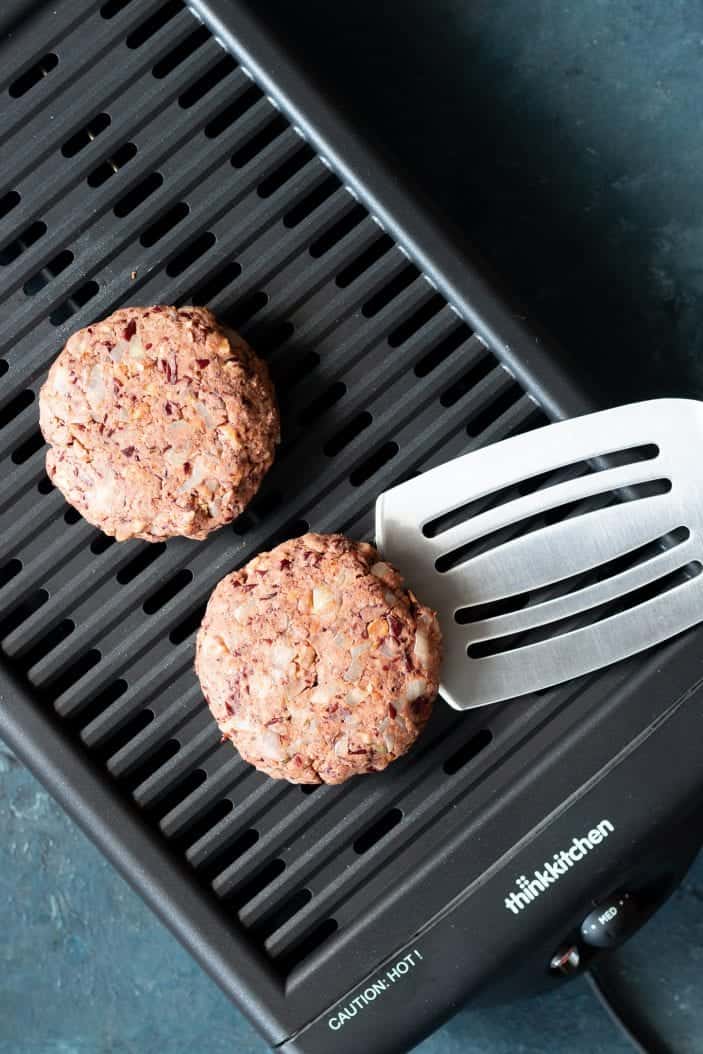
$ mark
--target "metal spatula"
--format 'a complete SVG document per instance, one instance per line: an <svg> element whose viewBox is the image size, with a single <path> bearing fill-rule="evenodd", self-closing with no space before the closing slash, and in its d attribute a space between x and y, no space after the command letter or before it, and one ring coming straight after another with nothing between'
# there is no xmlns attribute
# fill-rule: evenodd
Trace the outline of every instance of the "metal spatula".
<svg viewBox="0 0 703 1054"><path fill-rule="evenodd" d="M703 402L662 398L549 425L460 457L380 495L376 508L376 539L383 555L401 570L423 601L437 608L446 644L441 693L454 708L467 709L542 689L603 667L663 641L703 619Z"/></svg>

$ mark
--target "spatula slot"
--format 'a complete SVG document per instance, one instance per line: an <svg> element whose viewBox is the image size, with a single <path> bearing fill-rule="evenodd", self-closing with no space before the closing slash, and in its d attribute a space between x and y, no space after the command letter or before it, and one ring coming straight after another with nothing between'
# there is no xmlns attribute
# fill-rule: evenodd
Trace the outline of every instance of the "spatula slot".
<svg viewBox="0 0 703 1054"><path fill-rule="evenodd" d="M614 577L631 568L643 564L659 555L684 543L690 538L690 530L683 525L627 553L619 555L586 572L582 572L554 582L542 588L505 597L498 600L461 608L455 612L455 621L461 626L508 614L566 596L588 586Z"/></svg>
<svg viewBox="0 0 703 1054"><path fill-rule="evenodd" d="M492 493L473 500L426 523L422 528L424 536L429 538L438 536L453 527L481 513L499 507L519 498L536 492L549 486L588 474L589 466L586 462L571 466L566 469L546 472L517 484L510 485Z"/></svg>
<svg viewBox="0 0 703 1054"><path fill-rule="evenodd" d="M425 537L435 537L481 512L496 508L511 501L563 481L629 464L656 459L659 454L659 447L655 444L646 444L610 454L596 461L581 461L565 464L549 471L530 476L459 506L427 522L422 529Z"/></svg>
<svg viewBox="0 0 703 1054"><path fill-rule="evenodd" d="M668 493L673 485L669 479L658 479L630 486L626 489L615 491L607 490L586 500L580 501L572 501L517 521L473 540L437 558L435 565L437 572L444 573L480 554L495 548L519 536L521 537L571 517L585 515L597 508L613 504L617 501L630 502Z"/></svg>
<svg viewBox="0 0 703 1054"><path fill-rule="evenodd" d="M672 591L699 575L703 569L701 561L691 561L682 567L622 596L613 602L598 605L579 615L557 620L529 631L472 643L467 648L468 657L475 659L497 655L559 637L567 633L590 626L631 610L648 601Z"/></svg>

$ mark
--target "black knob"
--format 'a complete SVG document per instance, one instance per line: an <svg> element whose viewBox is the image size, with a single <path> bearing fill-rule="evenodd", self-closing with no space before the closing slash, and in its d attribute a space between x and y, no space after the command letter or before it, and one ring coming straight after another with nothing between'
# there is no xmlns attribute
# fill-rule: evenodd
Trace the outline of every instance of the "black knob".
<svg viewBox="0 0 703 1054"><path fill-rule="evenodd" d="M602 948L611 948L625 941L640 927L647 917L647 913L632 895L627 893L616 893L598 906L585 918L581 926L581 935L584 942L592 946Z"/></svg>

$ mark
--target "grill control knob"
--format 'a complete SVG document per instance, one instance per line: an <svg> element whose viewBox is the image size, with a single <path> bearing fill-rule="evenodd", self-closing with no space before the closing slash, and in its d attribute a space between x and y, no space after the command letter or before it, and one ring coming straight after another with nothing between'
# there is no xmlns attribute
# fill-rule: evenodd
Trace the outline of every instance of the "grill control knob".
<svg viewBox="0 0 703 1054"><path fill-rule="evenodd" d="M581 927L581 936L584 942L594 947L603 948L612 948L625 941L641 926L647 916L635 898L630 894L622 892L615 894L595 908L583 921Z"/></svg>

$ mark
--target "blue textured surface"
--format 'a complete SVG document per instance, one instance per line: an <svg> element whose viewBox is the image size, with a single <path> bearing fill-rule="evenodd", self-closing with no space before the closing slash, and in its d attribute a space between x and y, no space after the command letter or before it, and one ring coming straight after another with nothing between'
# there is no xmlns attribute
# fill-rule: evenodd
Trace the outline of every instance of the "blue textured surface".
<svg viewBox="0 0 703 1054"><path fill-rule="evenodd" d="M321 71L332 91L415 179L440 210L446 212L549 331L603 404L651 394L703 394L703 277L702 117L703 8L697 0L442 0L414 4L401 0L335 5L335 32L331 30L328 0L291 4L286 0L250 1L268 14L310 68Z"/></svg>
<svg viewBox="0 0 703 1054"><path fill-rule="evenodd" d="M267 8L312 66L320 67L366 125L454 218L553 334L604 403L650 393L702 394L703 197L699 190L703 159L703 8L697 0L494 0L439 0L412 5L403 0L334 5L334 33L328 0L271 0ZM0 750L0 960L0 1054L150 1054L154 1051L250 1054L267 1049L251 1028L22 767ZM579 981L554 997L492 1011L465 1011L417 1049L426 1054L543 1054L552 1048L568 1054L623 1054L630 1049ZM703 865L701 861L672 901L628 947L623 959L654 1018L666 1024L680 1054L701 1054L703 1021L699 981L703 950Z"/></svg>

